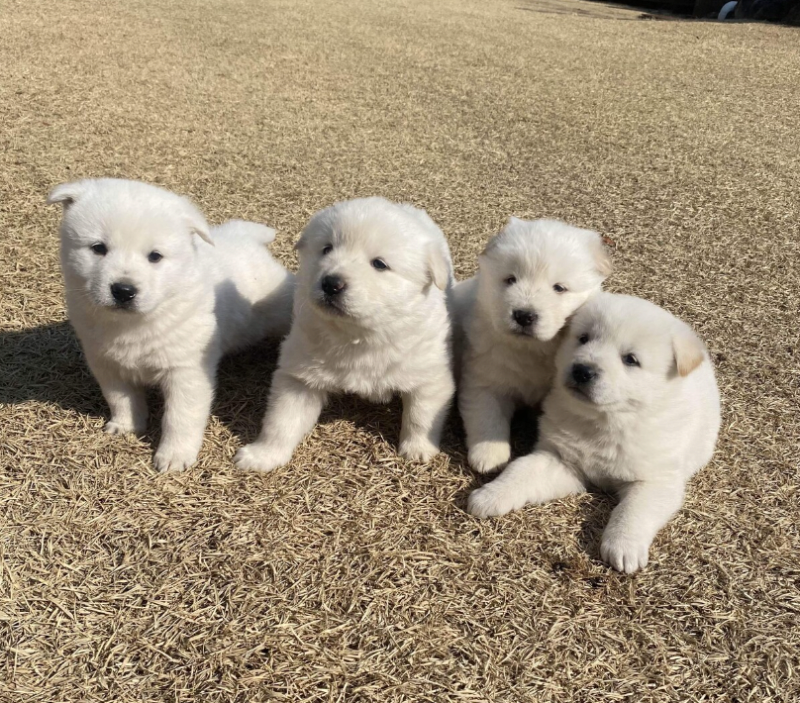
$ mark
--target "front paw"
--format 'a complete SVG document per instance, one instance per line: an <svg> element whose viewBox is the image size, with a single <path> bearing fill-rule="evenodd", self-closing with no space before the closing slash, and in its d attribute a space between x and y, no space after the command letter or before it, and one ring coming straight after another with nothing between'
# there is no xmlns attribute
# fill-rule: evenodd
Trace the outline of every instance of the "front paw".
<svg viewBox="0 0 800 703"><path fill-rule="evenodd" d="M468 456L468 460L471 467L478 473L487 473L499 469L509 461L510 457L510 445L508 442L496 441L485 441L478 443L469 449Z"/></svg>
<svg viewBox="0 0 800 703"><path fill-rule="evenodd" d="M154 457L154 464L157 470L162 473L182 471L190 467L196 462L198 454L198 449L166 445L162 443L159 447Z"/></svg>
<svg viewBox="0 0 800 703"><path fill-rule="evenodd" d="M509 512L522 508L527 502L521 495L520 491L512 484L504 484L495 480L473 491L468 498L467 513L481 518L505 515Z"/></svg>
<svg viewBox="0 0 800 703"><path fill-rule="evenodd" d="M241 470L263 472L269 472L288 463L291 458L291 453L287 454L278 452L266 445L256 443L252 443L239 449L234 458L235 465Z"/></svg>
<svg viewBox="0 0 800 703"><path fill-rule="evenodd" d="M434 457L439 453L439 447L431 442L427 437L423 436L407 437L400 441L399 452L402 457L409 461L424 462L428 461Z"/></svg>
<svg viewBox="0 0 800 703"><path fill-rule="evenodd" d="M106 433L113 435L132 434L141 435L145 433L146 427L146 422L136 422L129 420L125 420L113 418L106 423L103 429Z"/></svg>
<svg viewBox="0 0 800 703"><path fill-rule="evenodd" d="M600 551L602 560L618 571L631 574L648 565L650 541L633 533L607 529L602 536Z"/></svg>

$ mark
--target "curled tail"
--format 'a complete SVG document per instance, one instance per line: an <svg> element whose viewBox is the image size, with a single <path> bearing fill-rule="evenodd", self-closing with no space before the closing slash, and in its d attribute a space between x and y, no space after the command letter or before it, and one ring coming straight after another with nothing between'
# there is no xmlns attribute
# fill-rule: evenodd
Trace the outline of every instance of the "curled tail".
<svg viewBox="0 0 800 703"><path fill-rule="evenodd" d="M238 220L231 220L211 229L211 236L213 240L218 241L224 238L229 240L240 239L260 243L266 245L271 243L275 238L276 234L276 230L265 225L253 222Z"/></svg>

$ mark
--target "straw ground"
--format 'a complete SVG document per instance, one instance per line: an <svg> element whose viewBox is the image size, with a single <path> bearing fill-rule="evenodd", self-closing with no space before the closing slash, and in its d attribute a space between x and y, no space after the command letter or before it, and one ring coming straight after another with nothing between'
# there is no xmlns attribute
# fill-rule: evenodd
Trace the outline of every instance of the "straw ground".
<svg viewBox="0 0 800 703"><path fill-rule="evenodd" d="M800 594L798 514L800 239L800 47L797 30L767 25L642 21L636 12L577 2L445 0L430 2L195 0L5 1L0 14L0 696L2 702L108 701L658 701L771 702L797 700ZM405 463L396 456L399 406L377 407L348 398L336 399L289 466L267 477L237 474L230 462L236 448L256 434L277 349L271 342L225 363L200 465L183 476L156 476L150 463L157 422L145 440L103 435L104 404L65 319L57 257L57 210L43 205L47 190L63 180L102 175L147 179L191 196L215 223L234 216L263 221L280 228L276 254L293 267L292 243L311 212L337 199L376 193L425 206L448 234L459 275L472 274L481 245L510 215L559 217L601 231L615 242L611 289L646 296L695 324L714 352L724 401L724 424L717 456L691 484L685 508L657 539L647 571L632 578L613 573L598 561L598 537L611 503L587 495L483 522L464 514L465 495L479 482L466 468L460 424L450 422L443 454L426 466ZM530 417L518 424L521 451L531 444Z"/></svg>

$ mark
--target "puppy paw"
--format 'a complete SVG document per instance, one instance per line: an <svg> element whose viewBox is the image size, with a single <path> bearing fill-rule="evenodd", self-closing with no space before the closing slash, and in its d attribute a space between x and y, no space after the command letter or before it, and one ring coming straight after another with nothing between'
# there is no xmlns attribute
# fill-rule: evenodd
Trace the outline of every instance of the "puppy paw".
<svg viewBox="0 0 800 703"><path fill-rule="evenodd" d="M508 462L510 458L510 445L506 442L493 441L491 442L487 441L478 443L469 449L468 460L471 467L478 473L486 473L494 471L500 468Z"/></svg>
<svg viewBox="0 0 800 703"><path fill-rule="evenodd" d="M505 485L491 482L473 491L468 498L467 513L481 518L499 516L524 507L526 501L513 485Z"/></svg>
<svg viewBox="0 0 800 703"><path fill-rule="evenodd" d="M439 453L439 447L434 444L425 436L418 436L404 439L400 442L399 452L402 457L410 461L425 462L431 459Z"/></svg>
<svg viewBox="0 0 800 703"><path fill-rule="evenodd" d="M146 423L135 423L129 420L110 419L106 424L103 429L106 433L113 435L130 434L143 435L146 429Z"/></svg>
<svg viewBox="0 0 800 703"><path fill-rule="evenodd" d="M269 472L288 463L291 458L291 453L287 456L277 452L267 446L254 443L246 446L239 449L234 458L235 465L241 470L263 472Z"/></svg>
<svg viewBox="0 0 800 703"><path fill-rule="evenodd" d="M615 531L611 533L607 530L602 537L600 551L602 560L618 571L631 574L645 567L648 563L650 542L634 534Z"/></svg>
<svg viewBox="0 0 800 703"><path fill-rule="evenodd" d="M182 471L189 468L196 462L198 451L192 448L184 448L172 446L165 446L162 444L158 449L154 457L154 464L157 470L162 473Z"/></svg>

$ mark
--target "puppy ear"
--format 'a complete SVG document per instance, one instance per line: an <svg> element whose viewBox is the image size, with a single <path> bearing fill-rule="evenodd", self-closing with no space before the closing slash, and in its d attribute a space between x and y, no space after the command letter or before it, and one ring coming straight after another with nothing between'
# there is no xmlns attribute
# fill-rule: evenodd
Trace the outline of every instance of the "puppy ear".
<svg viewBox="0 0 800 703"><path fill-rule="evenodd" d="M602 237L596 233L596 241L594 245L594 254L597 271L602 275L605 280L612 272L613 266L609 251L603 242Z"/></svg>
<svg viewBox="0 0 800 703"><path fill-rule="evenodd" d="M523 220L514 216L510 216L507 222L501 230L490 238L481 254L481 256L491 253L502 240L508 229L513 226L525 223L525 220Z"/></svg>
<svg viewBox="0 0 800 703"><path fill-rule="evenodd" d="M50 205L58 203L62 203L65 208L74 203L84 192L85 188L82 182L74 182L61 184L55 187L49 194L46 202Z"/></svg>
<svg viewBox="0 0 800 703"><path fill-rule="evenodd" d="M306 232L307 232L307 228L303 230L303 231L294 246L294 251L300 251L304 247L306 242L308 238Z"/></svg>
<svg viewBox="0 0 800 703"><path fill-rule="evenodd" d="M450 262L440 246L433 243L427 245L427 253L426 258L427 262L429 279L438 289L445 290L450 282L451 270Z"/></svg>
<svg viewBox="0 0 800 703"><path fill-rule="evenodd" d="M480 255L480 256L484 256L489 254L496 248L499 239L502 233L503 232L496 234L490 238Z"/></svg>
<svg viewBox="0 0 800 703"><path fill-rule="evenodd" d="M680 329L674 334L672 342L675 362L678 374L682 377L686 377L700 365L705 360L705 348L702 342L696 334L687 327L684 329Z"/></svg>
<svg viewBox="0 0 800 703"><path fill-rule="evenodd" d="M184 219L189 229L191 234L195 234L210 245L214 246L214 242L210 235L210 228L203 215L195 205L187 199L184 199L186 213Z"/></svg>

